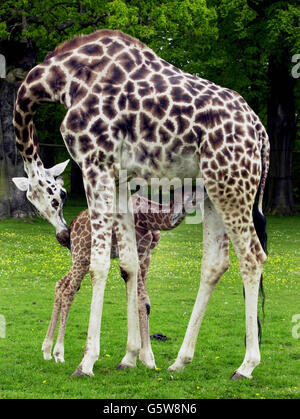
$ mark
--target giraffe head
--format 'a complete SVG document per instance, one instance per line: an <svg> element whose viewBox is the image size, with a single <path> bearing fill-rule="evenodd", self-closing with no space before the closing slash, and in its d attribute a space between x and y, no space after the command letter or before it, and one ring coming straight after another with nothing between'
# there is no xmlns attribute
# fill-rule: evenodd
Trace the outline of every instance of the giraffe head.
<svg viewBox="0 0 300 419"><path fill-rule="evenodd" d="M50 169L46 169L42 166L35 174L28 177L16 177L12 179L19 190L26 191L27 199L31 202L41 215L43 217L53 225L56 231L56 236L61 245L68 247L70 239L68 226L63 216L62 208L67 196L66 190L63 187L63 178L60 176L65 169L69 161L68 159L67 161L56 165Z"/></svg>

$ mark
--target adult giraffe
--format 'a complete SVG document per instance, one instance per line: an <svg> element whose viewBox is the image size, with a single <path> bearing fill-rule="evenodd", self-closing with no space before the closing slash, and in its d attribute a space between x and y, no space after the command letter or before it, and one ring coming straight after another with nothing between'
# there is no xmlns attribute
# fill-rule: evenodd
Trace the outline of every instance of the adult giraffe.
<svg viewBox="0 0 300 419"><path fill-rule="evenodd" d="M176 361L169 370L180 370L192 360L197 337L208 300L216 284L229 265L228 252L228 235L234 246L238 257L245 290L246 306L246 354L241 366L233 373L233 378L249 377L260 361L257 327L257 306L259 283L266 256L256 232L253 220L252 211L256 195L259 190L258 210L262 218L262 199L268 167L269 145L266 132L259 119L240 95L233 91L184 72L163 60L141 42L119 31L101 30L89 35L79 36L59 46L29 73L19 90L16 102L14 121L17 145L23 157L29 180L28 198L56 228L58 238L63 240L67 233L61 212L62 198L60 194L61 186L44 167L38 155L38 144L32 117L40 103L59 101L69 110L61 126L61 132L70 155L82 169L92 228L92 245L90 266L93 288L90 318L87 341L82 361L74 375L92 375L93 366L99 355L100 328L104 289L109 267L112 227L116 221L118 247L120 251L120 264L127 282L128 338L126 353L118 368L135 367L140 345L138 321L137 280L138 263L132 209L127 201L129 210L121 222L114 210L114 195L121 170L126 170L129 179L136 176L149 180L153 178L202 178L209 198L204 203L204 247L200 287L184 340Z"/></svg>

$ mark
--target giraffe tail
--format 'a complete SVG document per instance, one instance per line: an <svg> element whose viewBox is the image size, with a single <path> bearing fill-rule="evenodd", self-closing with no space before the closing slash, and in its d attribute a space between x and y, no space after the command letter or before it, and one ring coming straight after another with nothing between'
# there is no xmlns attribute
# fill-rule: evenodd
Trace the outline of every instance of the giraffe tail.
<svg viewBox="0 0 300 419"><path fill-rule="evenodd" d="M256 232L261 245L264 252L267 254L267 235L266 228L267 226L266 219L263 213L262 207L263 201L263 196L267 177L269 166L269 154L270 150L269 145L268 136L265 130L263 128L259 133L259 139L262 145L261 148L261 177L258 194L258 203L253 206L253 221ZM265 304L265 295L263 283L263 275L261 275L259 286L259 291L262 301L262 305L263 321L265 317L265 312L264 308ZM258 327L259 342L261 343L262 329L260 321L258 315L257 319Z"/></svg>
<svg viewBox="0 0 300 419"><path fill-rule="evenodd" d="M259 140L261 143L261 177L258 196L258 210L259 210L262 215L263 213L262 208L263 200L263 196L265 188L269 167L269 161L270 147L269 143L268 136L265 129L263 129L258 133L259 135Z"/></svg>

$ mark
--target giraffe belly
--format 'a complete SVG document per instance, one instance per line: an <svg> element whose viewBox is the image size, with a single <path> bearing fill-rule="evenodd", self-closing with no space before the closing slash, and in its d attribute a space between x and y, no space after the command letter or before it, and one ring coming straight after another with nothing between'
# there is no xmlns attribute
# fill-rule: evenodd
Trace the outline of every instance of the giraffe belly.
<svg viewBox="0 0 300 419"><path fill-rule="evenodd" d="M151 178L165 178L169 179L180 178L178 179L190 178L194 179L200 176L200 171L198 154L194 153L186 154L188 153L182 154L170 153L162 147L156 146L147 146L147 149L144 145L133 147L131 145L123 147L121 158L121 169L126 170L129 178L136 177L140 177L150 182Z"/></svg>

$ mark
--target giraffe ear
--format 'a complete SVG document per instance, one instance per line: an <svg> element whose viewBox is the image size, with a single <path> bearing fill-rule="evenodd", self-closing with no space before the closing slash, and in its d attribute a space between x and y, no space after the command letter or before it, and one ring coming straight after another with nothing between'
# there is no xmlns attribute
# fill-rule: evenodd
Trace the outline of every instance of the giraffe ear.
<svg viewBox="0 0 300 419"><path fill-rule="evenodd" d="M62 163L60 163L58 164L49 169L46 169L46 172L55 178L56 177L63 173L63 172L68 164L70 160L69 159Z"/></svg>
<svg viewBox="0 0 300 419"><path fill-rule="evenodd" d="M24 177L13 177L12 180L18 189L22 191L26 191L28 190L29 184L28 178Z"/></svg>

